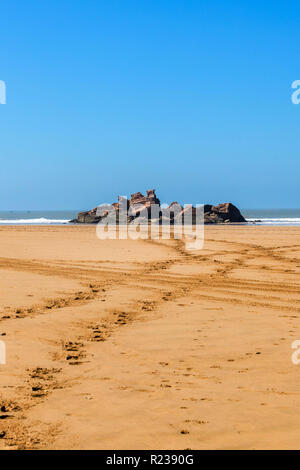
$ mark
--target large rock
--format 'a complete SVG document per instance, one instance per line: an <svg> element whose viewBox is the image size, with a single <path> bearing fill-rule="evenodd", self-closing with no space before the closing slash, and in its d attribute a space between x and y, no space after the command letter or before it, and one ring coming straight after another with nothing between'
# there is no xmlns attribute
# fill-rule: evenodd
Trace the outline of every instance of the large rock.
<svg viewBox="0 0 300 470"><path fill-rule="evenodd" d="M237 222L241 223L242 222L246 222L246 220L242 215L238 208L232 204L230 203L222 203L224 204L220 204L217 206L212 206L209 212L210 213L216 214L223 222L227 221L232 222Z"/></svg>
<svg viewBox="0 0 300 470"><path fill-rule="evenodd" d="M140 192L135 193L131 195L129 202L129 217L134 218L138 216L149 217L150 219L150 213L151 205L157 204L156 205L160 206L160 200L156 197L155 190L151 189L146 191L146 197Z"/></svg>
<svg viewBox="0 0 300 470"><path fill-rule="evenodd" d="M160 205L160 201L156 196L155 191L156 190L152 189L146 191L146 196L139 192L132 194L129 203L130 206L137 204L147 205L156 204Z"/></svg>
<svg viewBox="0 0 300 470"><path fill-rule="evenodd" d="M80 212L78 215L77 219L77 223L86 223L84 224L91 223L98 223L101 219L101 217L97 217L97 208L95 208L90 211ZM75 222L73 221L72 221L70 222Z"/></svg>
<svg viewBox="0 0 300 470"><path fill-rule="evenodd" d="M209 213L205 213L204 216L204 224L217 224L222 223L224 222L222 218L221 218L215 213L211 212Z"/></svg>

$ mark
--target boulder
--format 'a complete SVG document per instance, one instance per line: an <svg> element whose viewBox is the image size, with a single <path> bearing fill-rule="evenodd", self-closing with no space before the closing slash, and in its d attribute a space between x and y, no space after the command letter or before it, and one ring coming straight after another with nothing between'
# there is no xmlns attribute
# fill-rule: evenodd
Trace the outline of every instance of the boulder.
<svg viewBox="0 0 300 470"><path fill-rule="evenodd" d="M222 218L221 218L216 214L212 212L210 213L205 213L204 216L204 223L207 224L215 224L222 223L224 222Z"/></svg>
<svg viewBox="0 0 300 470"><path fill-rule="evenodd" d="M146 191L146 196L145 196L140 192L135 193L131 195L131 197L129 201L129 205L130 207L137 206L144 206L149 208L152 204L156 204L160 206L160 201L156 196L155 191L156 190L152 189Z"/></svg>
<svg viewBox="0 0 300 470"><path fill-rule="evenodd" d="M212 206L209 212L211 212L218 215L217 216L223 221L236 222L242 223L240 222L246 222L246 219L243 217L241 213L237 207L230 203L222 203L224 204L220 204L217 206Z"/></svg>
<svg viewBox="0 0 300 470"><path fill-rule="evenodd" d="M129 216L134 218L138 216L150 217L151 205L157 204L156 205L160 206L160 200L156 197L155 190L151 189L146 191L146 197L140 192L135 193L131 195L129 202Z"/></svg>
<svg viewBox="0 0 300 470"><path fill-rule="evenodd" d="M97 217L96 212L97 209L94 209L90 211L80 212L77 219L78 223L98 223L101 219L101 217Z"/></svg>

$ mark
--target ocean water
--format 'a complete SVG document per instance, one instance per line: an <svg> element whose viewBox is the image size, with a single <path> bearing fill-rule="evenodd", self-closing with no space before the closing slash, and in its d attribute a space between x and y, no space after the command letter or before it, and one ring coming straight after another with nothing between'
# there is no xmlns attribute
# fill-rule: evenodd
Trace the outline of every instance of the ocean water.
<svg viewBox="0 0 300 470"><path fill-rule="evenodd" d="M0 211L0 225L47 225L56 224L54 225L68 224L70 220L76 218L79 210L50 211L31 211Z"/></svg>
<svg viewBox="0 0 300 470"><path fill-rule="evenodd" d="M69 210L57 211L53 210L51 211L0 211L0 225L55 225L68 224L70 220L76 218L79 211L81 210ZM286 225L295 226L300 225L300 209L242 209L241 211L245 218L251 225L254 223L258 225Z"/></svg>
<svg viewBox="0 0 300 470"><path fill-rule="evenodd" d="M300 225L300 209L245 209L241 211L247 221L254 223L258 225L290 225L295 226Z"/></svg>

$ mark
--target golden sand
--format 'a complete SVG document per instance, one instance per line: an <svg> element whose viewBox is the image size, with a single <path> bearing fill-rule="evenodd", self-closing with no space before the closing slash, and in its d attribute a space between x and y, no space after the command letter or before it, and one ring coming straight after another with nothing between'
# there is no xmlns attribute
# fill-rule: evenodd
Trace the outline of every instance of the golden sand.
<svg viewBox="0 0 300 470"><path fill-rule="evenodd" d="M260 449L299 448L300 367L291 362L291 343L300 337L299 323L300 309L300 227L247 227L231 226L205 227L205 248L198 253L185 252L182 241L98 241L94 227L62 226L58 227L0 227L0 336L7 348L7 365L0 365L0 449Z"/></svg>

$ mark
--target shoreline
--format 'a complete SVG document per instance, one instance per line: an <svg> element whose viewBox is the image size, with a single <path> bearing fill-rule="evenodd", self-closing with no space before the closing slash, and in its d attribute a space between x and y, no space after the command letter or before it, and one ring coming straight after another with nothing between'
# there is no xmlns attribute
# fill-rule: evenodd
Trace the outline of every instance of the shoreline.
<svg viewBox="0 0 300 470"><path fill-rule="evenodd" d="M275 222L251 221L245 222L232 222L224 223L208 224L204 224L205 227L212 226L216 227L218 226L222 227L227 226L242 226L247 227L256 226L256 227L260 226L269 227L267 226L282 227L296 227L300 226L300 222L282 222L284 223ZM12 223L3 223L2 224L0 220L0 227L6 227L27 226L44 227L59 226L90 226L94 227L98 224L94 223L77 223L65 222L57 223L53 222L49 223L18 223L20 222Z"/></svg>

